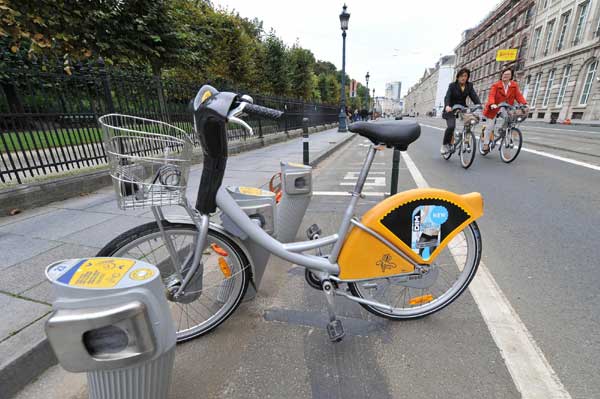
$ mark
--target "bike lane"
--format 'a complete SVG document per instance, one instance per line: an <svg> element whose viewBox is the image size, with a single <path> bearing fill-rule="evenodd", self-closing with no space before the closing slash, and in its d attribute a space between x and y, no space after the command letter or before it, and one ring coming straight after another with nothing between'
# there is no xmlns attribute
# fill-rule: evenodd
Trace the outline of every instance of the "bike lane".
<svg viewBox="0 0 600 399"><path fill-rule="evenodd" d="M483 261L545 358L572 398L600 397L600 378L595 371L600 365L600 342L597 335L589 332L598 330L600 319L596 304L600 289L598 285L599 273L597 267L600 254L595 233L600 222L600 173L593 168L577 165L577 158L567 162L523 151L512 164L503 164L496 150L482 158L478 153L473 165L466 171L461 168L458 160L454 155L448 163L438 155L442 134L441 129L423 126L421 138L408 151L416 166L431 186L443 188L461 193L480 191L485 200L485 214L480 223L483 240ZM527 132L524 127L524 148L528 147ZM556 397L569 397L562 394L556 393Z"/></svg>

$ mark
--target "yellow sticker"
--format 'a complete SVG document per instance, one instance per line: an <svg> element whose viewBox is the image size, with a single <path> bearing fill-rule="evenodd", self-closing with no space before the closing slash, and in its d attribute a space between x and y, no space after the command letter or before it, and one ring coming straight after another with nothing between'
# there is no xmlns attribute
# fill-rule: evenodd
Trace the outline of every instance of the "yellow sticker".
<svg viewBox="0 0 600 399"><path fill-rule="evenodd" d="M134 265L136 263L134 260L118 258L92 258L85 261L73 274L68 284L71 286L90 288L111 288L117 285L119 282Z"/></svg>
<svg viewBox="0 0 600 399"><path fill-rule="evenodd" d="M289 166L298 167L304 168L307 166L302 164L289 162L288 164Z"/></svg>
<svg viewBox="0 0 600 399"><path fill-rule="evenodd" d="M268 195L273 193L271 193L258 188L250 187L239 187L239 192L246 195L257 196Z"/></svg>
<svg viewBox="0 0 600 399"><path fill-rule="evenodd" d="M154 275L154 271L152 269L146 268L141 268L135 270L130 273L129 277L133 280L141 281L146 280L150 278Z"/></svg>
<svg viewBox="0 0 600 399"><path fill-rule="evenodd" d="M201 103L203 103L209 98L213 95L212 94L210 91L206 91L203 95L201 99Z"/></svg>

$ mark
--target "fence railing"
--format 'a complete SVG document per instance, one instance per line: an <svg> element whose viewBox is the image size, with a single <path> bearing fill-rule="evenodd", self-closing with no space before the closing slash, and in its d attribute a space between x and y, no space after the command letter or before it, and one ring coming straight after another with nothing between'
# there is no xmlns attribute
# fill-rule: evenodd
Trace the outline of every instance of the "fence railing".
<svg viewBox="0 0 600 399"><path fill-rule="evenodd" d="M40 70L14 71L14 78L0 80L0 183L13 182L22 183L36 177L101 165L107 163L102 134L97 122L98 117L107 113L119 113L165 121L192 134L192 120L188 105L202 83L193 84L172 79L159 79L147 75L100 68L83 68L68 75L58 72L45 72ZM277 132L301 128L303 118L308 117L311 126L337 122L339 110L334 106L260 95L253 95L255 103L284 111L284 117L276 122L252 118L247 120L259 137ZM228 137L231 142L247 139L245 131L240 128L229 128Z"/></svg>

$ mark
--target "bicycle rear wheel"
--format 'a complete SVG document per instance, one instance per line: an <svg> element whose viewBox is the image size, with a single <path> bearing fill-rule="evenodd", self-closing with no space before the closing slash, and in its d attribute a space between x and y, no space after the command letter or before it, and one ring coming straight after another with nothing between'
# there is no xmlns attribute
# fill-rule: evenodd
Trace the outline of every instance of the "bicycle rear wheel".
<svg viewBox="0 0 600 399"><path fill-rule="evenodd" d="M203 269L196 272L199 276L193 278L186 289L189 295L184 299L175 299L167 295L177 333L177 341L182 342L202 335L211 331L227 319L239 305L247 289L251 276L249 263L240 247L224 235L209 228L206 247L202 254ZM142 260L155 265L159 268L163 281L167 287L180 281L157 222L150 222L132 229L120 235L100 250L97 256L115 256ZM166 221L161 221L166 233L170 238L181 261L193 250L197 231L194 225L184 224L173 224Z"/></svg>
<svg viewBox="0 0 600 399"><path fill-rule="evenodd" d="M392 306L393 310L362 304L364 308L375 315L394 320L412 319L426 316L442 309L454 301L462 294L474 277L480 261L482 245L480 233L476 222L472 222L449 243L430 266L430 271L420 280L407 280L400 278L384 278L348 283L351 292L354 296Z"/></svg>
<svg viewBox="0 0 600 399"><path fill-rule="evenodd" d="M467 131L469 132L465 132L460 146L459 152L459 157L463 168L468 169L472 164L474 160L475 156L475 146L476 141L474 133L471 131Z"/></svg>
<svg viewBox="0 0 600 399"><path fill-rule="evenodd" d="M512 128L509 134L505 135L502 140L500 144L500 156L503 162L508 163L514 161L517 157L521 149L522 145L522 135L521 131L517 128Z"/></svg>

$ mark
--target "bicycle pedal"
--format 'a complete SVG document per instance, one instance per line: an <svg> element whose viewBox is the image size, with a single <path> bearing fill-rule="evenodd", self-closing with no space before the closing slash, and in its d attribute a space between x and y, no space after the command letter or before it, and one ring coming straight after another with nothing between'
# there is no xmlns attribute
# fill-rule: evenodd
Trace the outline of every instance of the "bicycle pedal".
<svg viewBox="0 0 600 399"><path fill-rule="evenodd" d="M327 332L329 336L330 341L335 342L340 342L343 338L345 335L345 333L341 320L337 319L328 323L327 328Z"/></svg>
<svg viewBox="0 0 600 399"><path fill-rule="evenodd" d="M312 240L316 238L322 234L322 231L320 227L316 224L312 224L306 231L307 238L310 240Z"/></svg>

